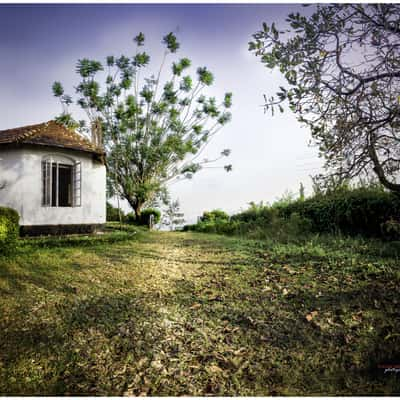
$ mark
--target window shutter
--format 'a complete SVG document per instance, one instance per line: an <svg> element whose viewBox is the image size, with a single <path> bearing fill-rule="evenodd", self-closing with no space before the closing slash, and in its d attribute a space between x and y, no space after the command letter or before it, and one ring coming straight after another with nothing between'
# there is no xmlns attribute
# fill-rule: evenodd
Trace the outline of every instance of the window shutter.
<svg viewBox="0 0 400 400"><path fill-rule="evenodd" d="M51 185L52 175L51 166L51 162L50 160L46 160L42 162L42 189L43 187L42 202L43 206L50 207L51 205Z"/></svg>
<svg viewBox="0 0 400 400"><path fill-rule="evenodd" d="M81 162L77 161L74 165L73 172L73 206L76 207L80 207L81 205L81 193L82 185L81 174L82 176L81 169Z"/></svg>

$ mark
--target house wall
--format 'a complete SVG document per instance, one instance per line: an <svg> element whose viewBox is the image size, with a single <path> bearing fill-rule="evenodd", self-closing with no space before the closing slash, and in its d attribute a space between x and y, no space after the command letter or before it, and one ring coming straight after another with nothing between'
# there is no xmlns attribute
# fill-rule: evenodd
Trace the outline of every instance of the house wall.
<svg viewBox="0 0 400 400"><path fill-rule="evenodd" d="M19 150L11 150L0 151L0 206L4 206L14 208L21 216L23 208L23 197L22 188L20 184L23 176L23 153Z"/></svg>
<svg viewBox="0 0 400 400"><path fill-rule="evenodd" d="M8 182L5 188L0 191L0 204L16 209L19 213L21 218L20 222L21 226L48 225L94 224L105 224L106 216L106 173L104 165L93 160L91 154L72 151L66 149L22 148L24 149L0 151L0 184L4 179ZM68 157L81 162L82 166L82 202L80 207L42 207L42 159L50 155L56 155Z"/></svg>

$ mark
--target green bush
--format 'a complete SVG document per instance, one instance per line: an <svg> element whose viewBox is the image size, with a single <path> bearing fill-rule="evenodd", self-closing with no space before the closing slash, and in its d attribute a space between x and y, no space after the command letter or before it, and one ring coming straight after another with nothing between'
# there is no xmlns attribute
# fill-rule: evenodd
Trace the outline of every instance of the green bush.
<svg viewBox="0 0 400 400"><path fill-rule="evenodd" d="M19 217L18 212L12 209L4 207L0 207L0 255L9 253L15 250L17 246L17 240L19 236Z"/></svg>
<svg viewBox="0 0 400 400"><path fill-rule="evenodd" d="M160 210L153 208L149 208L142 210L139 220L139 225L149 225L150 215L153 215L154 217L154 224L156 224L160 221L161 217L161 214Z"/></svg>
<svg viewBox="0 0 400 400"><path fill-rule="evenodd" d="M136 217L134 213L132 212L128 212L130 213L127 213L124 219L125 222L129 224L135 224L136 222Z"/></svg>
<svg viewBox="0 0 400 400"><path fill-rule="evenodd" d="M186 226L185 230L192 230L200 232L244 235L256 239L267 239L285 241L291 240L296 241L302 240L312 233L327 233L342 234L351 236L380 237L390 240L400 240L400 196L376 187L368 187L353 189L344 187L339 190L325 194L319 194L307 199L294 200L288 197L285 201L280 200L271 206L260 204L250 203L250 208L230 217L220 209L204 213L197 224Z"/></svg>
<svg viewBox="0 0 400 400"><path fill-rule="evenodd" d="M277 213L275 209L271 207L265 206L258 206L252 205L249 209L237 214L232 216L231 219L235 221L243 222L248 223L254 223L257 221L258 224L266 224L270 223L276 214Z"/></svg>
<svg viewBox="0 0 400 400"><path fill-rule="evenodd" d="M215 210L208 212L204 212L202 217L200 217L200 221L203 222L211 222L219 220L229 220L229 215L225 212L221 210Z"/></svg>
<svg viewBox="0 0 400 400"><path fill-rule="evenodd" d="M108 202L106 204L106 220L110 222L119 222L120 220L119 212L118 208L117 208L113 206ZM121 211L121 218L123 222L125 220L125 216L122 210Z"/></svg>
<svg viewBox="0 0 400 400"><path fill-rule="evenodd" d="M340 233L350 235L362 235L372 237L378 237L383 235L383 225L388 221L397 219L400 214L400 198L395 194L375 188L342 189L342 190L325 195L320 195L312 197L303 201L297 201L279 209L279 214L285 219L290 218L290 215L295 212L311 221L311 229L315 232Z"/></svg>
<svg viewBox="0 0 400 400"><path fill-rule="evenodd" d="M400 238L400 223L399 221L392 218L382 224L381 227L383 236L385 239L394 240L399 240Z"/></svg>

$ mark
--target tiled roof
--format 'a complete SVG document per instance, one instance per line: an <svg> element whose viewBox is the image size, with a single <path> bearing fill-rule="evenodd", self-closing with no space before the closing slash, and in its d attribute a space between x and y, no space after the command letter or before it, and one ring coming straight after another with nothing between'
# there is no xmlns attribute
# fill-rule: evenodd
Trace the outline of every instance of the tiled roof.
<svg viewBox="0 0 400 400"><path fill-rule="evenodd" d="M27 144L72 149L102 155L104 154L104 150L96 146L86 138L74 131L68 129L54 121L47 121L49 122L0 131L0 146L4 144Z"/></svg>

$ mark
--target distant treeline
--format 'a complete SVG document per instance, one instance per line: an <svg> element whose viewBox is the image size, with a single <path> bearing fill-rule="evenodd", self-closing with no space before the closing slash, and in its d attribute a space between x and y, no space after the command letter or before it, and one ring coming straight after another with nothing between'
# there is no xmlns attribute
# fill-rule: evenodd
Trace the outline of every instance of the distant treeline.
<svg viewBox="0 0 400 400"><path fill-rule="evenodd" d="M317 194L305 199L303 197L298 199L286 198L269 205L251 203L247 210L231 216L220 210L205 212L197 224L185 226L184 230L235 235L244 235L256 238L272 238L283 239L299 235L318 233L340 234L353 236L380 237L390 239L400 239L400 197L379 187L345 188L323 194Z"/></svg>

